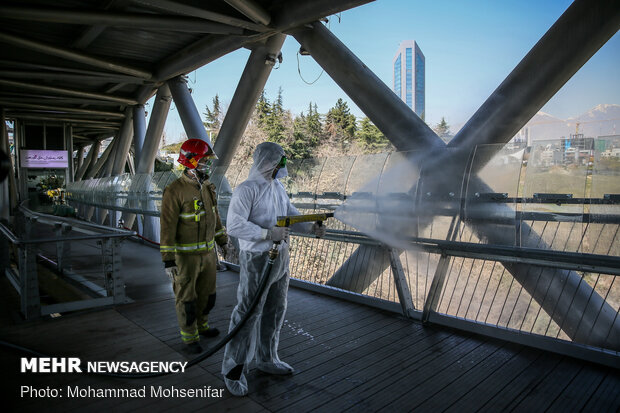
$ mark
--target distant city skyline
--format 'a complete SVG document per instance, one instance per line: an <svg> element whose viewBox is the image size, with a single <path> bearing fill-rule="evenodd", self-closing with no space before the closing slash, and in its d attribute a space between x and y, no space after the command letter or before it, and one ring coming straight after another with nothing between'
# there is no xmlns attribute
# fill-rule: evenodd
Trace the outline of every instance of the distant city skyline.
<svg viewBox="0 0 620 413"><path fill-rule="evenodd" d="M551 0L543 2L532 0L509 0L498 2L490 0L446 1L413 3L407 0L384 0L364 5L331 17L327 27L391 89L393 80L392 58L402 39L414 39L421 45L426 59L425 72L425 122L435 126L443 116L454 129L465 123L571 4L571 0ZM299 44L289 35L282 48L284 60L272 73L265 87L266 98L273 100L282 86L284 107L296 115L306 111L310 101L317 104L319 113L325 113L341 98L346 101L355 116L364 117L363 113L327 74L308 56L298 56ZM620 78L617 73L620 62L620 34L616 33L561 89L541 110L563 119L580 115L600 104L620 104ZM250 52L241 48L189 74L190 85L200 115L217 93L224 109L230 102ZM173 104L166 126L169 143L178 140L183 127Z"/></svg>

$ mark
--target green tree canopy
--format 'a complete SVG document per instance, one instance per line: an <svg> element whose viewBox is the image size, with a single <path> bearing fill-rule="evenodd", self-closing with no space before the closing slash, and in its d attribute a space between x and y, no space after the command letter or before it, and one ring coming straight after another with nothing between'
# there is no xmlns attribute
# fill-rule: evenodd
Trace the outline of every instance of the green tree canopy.
<svg viewBox="0 0 620 413"><path fill-rule="evenodd" d="M390 143L388 139L383 134L370 120L368 117L364 117L361 122L359 130L357 134L357 139L361 147L367 152L379 152L386 149Z"/></svg>
<svg viewBox="0 0 620 413"><path fill-rule="evenodd" d="M447 123L444 117L442 117L440 122L436 124L436 125L433 129L437 135L445 141L449 141L452 137L449 124Z"/></svg>
<svg viewBox="0 0 620 413"><path fill-rule="evenodd" d="M325 126L328 134L331 138L336 140L340 143L342 148L346 148L350 143L354 137L357 128L355 116L349 112L350 110L346 102L339 98L335 106L329 110L326 116L326 122Z"/></svg>
<svg viewBox="0 0 620 413"><path fill-rule="evenodd" d="M203 123L206 129L216 135L218 134L221 127L221 116L222 114L220 104L219 97L217 93L213 99L213 109L210 109L208 104L205 107L205 112L202 114L205 116L205 120Z"/></svg>

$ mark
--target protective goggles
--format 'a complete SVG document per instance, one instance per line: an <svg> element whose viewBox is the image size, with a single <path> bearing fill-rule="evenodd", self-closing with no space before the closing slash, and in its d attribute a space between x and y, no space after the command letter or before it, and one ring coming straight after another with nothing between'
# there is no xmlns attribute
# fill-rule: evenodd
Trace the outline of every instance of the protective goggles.
<svg viewBox="0 0 620 413"><path fill-rule="evenodd" d="M278 169L284 168L285 167L287 162L287 158L284 156L283 155L277 166Z"/></svg>
<svg viewBox="0 0 620 413"><path fill-rule="evenodd" d="M213 158L202 157L198 162L196 168L197 171L205 173L210 173L213 165Z"/></svg>

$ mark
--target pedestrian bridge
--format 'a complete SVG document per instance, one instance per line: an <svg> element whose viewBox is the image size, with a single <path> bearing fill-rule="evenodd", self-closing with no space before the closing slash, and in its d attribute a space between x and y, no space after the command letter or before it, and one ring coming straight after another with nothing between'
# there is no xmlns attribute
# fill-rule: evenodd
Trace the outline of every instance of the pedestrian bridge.
<svg viewBox="0 0 620 413"><path fill-rule="evenodd" d="M250 166L232 162L255 104L277 60L285 37L291 35L386 136L396 152L348 158L310 159L291 164L286 186L293 203L302 211L335 211L337 219L328 221L325 240L293 234L289 314L282 335L282 356L299 370L290 378L272 378L253 373L249 398L168 399L19 397L17 385L6 399L22 410L117 409L121 411L216 408L254 411L553 410L615 411L619 410L620 292L620 193L617 160L602 155L604 148L620 146L615 137L577 137L510 150L506 145L537 111L619 30L620 9L610 0L575 0L447 145L320 21L330 15L365 4L366 0L271 1L229 0L201 5L178 0L90 2L62 0L44 8L36 1L0 6L4 69L0 75L0 265L3 287L1 340L12 343L0 356L10 381L35 388L90 385L99 388L136 388L141 386L224 387L217 370L222 351L182 374L138 381L97 376L17 373L19 358L27 348L41 356L79 356L86 360L181 360L170 288L157 249L159 204L163 190L175 173L152 173L166 118L173 100L187 135L210 142L184 75L240 48L252 50L213 148L220 158L213 177L223 217L234 188L247 176ZM222 260L214 322L224 330L235 301L235 250ZM41 171L32 160L52 161L46 183L63 178L66 204L48 210L36 209ZM148 126L143 104L155 97ZM12 122L13 154L5 120Z"/></svg>

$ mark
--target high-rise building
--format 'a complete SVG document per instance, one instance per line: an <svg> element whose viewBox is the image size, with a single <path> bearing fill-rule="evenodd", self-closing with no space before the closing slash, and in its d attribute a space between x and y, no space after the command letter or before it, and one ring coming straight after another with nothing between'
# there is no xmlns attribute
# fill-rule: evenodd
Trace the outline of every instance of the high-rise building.
<svg viewBox="0 0 620 413"><path fill-rule="evenodd" d="M425 114L425 58L418 45L414 40L404 40L400 45L393 59L393 91L419 116L424 120Z"/></svg>

